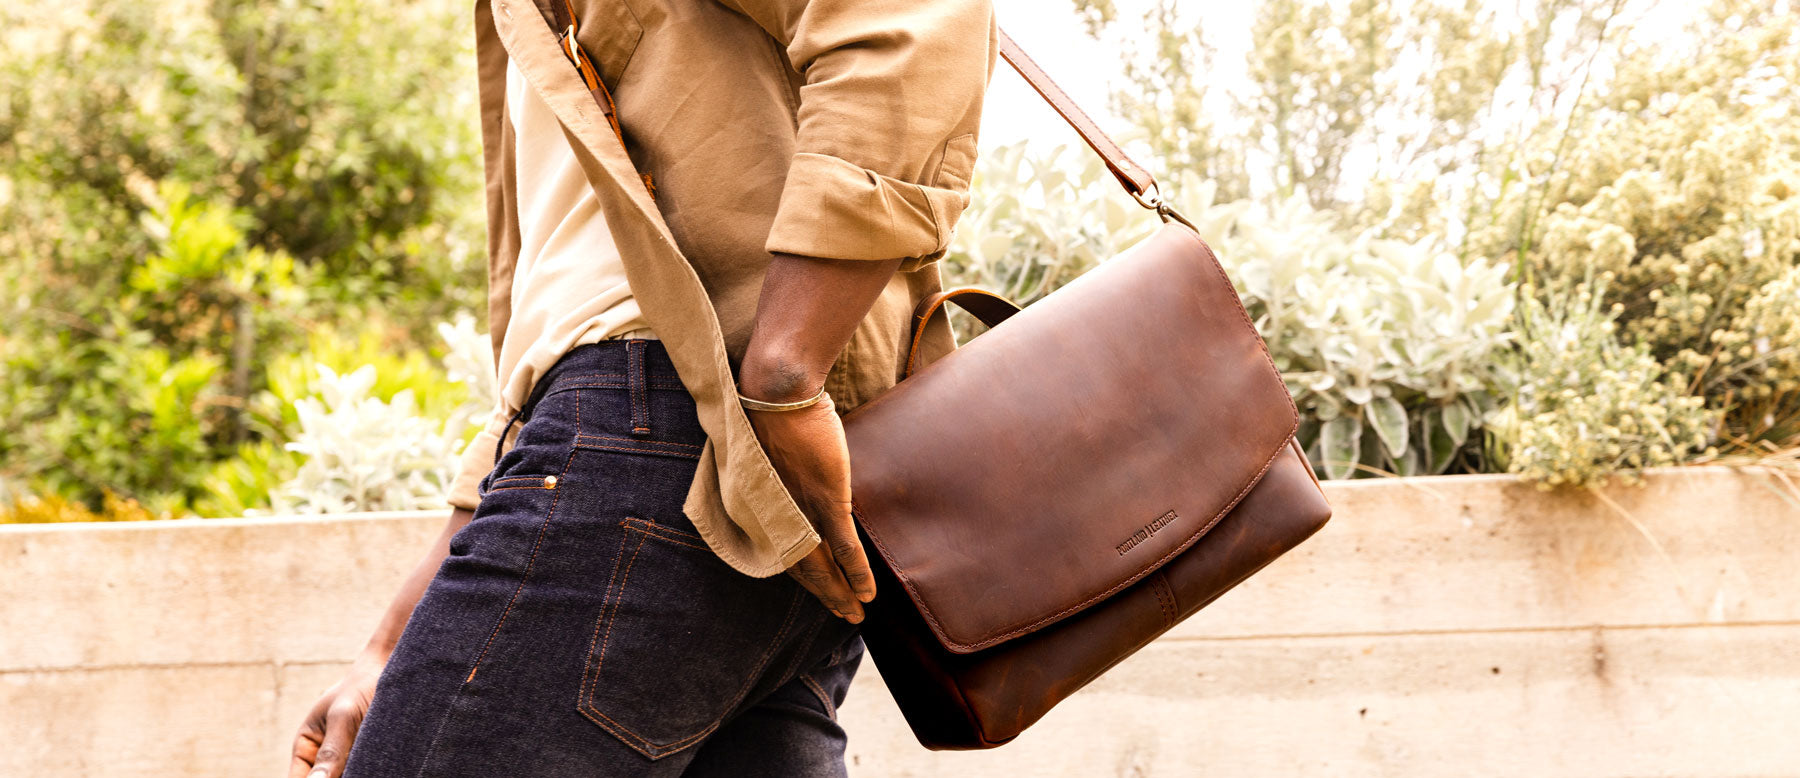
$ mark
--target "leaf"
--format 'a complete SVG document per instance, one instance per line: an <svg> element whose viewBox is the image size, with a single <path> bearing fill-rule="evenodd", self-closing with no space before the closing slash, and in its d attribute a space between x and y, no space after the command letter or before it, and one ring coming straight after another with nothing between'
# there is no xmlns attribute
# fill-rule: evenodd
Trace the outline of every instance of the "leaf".
<svg viewBox="0 0 1800 778"><path fill-rule="evenodd" d="M1461 447L1466 441L1468 433L1472 424L1472 416L1464 402L1458 401L1445 406L1441 410L1441 427L1447 434L1455 447Z"/></svg>
<svg viewBox="0 0 1800 778"><path fill-rule="evenodd" d="M1377 435L1390 454L1397 459L1406 455L1408 443L1406 411L1399 402L1391 397L1376 397L1367 407L1369 418Z"/></svg>
<svg viewBox="0 0 1800 778"><path fill-rule="evenodd" d="M1342 479L1350 477L1355 471L1361 444L1363 426L1360 419L1350 416L1341 416L1323 424L1320 431L1320 443L1323 460L1320 464L1329 479Z"/></svg>
<svg viewBox="0 0 1800 778"><path fill-rule="evenodd" d="M1417 447L1413 447L1404 455L1395 458L1395 466L1397 474L1403 476L1413 476L1423 474L1424 464L1421 460L1420 451Z"/></svg>
<svg viewBox="0 0 1800 778"><path fill-rule="evenodd" d="M1424 428L1429 452L1427 466L1429 474L1440 474L1447 468L1462 445L1461 441L1455 439L1450 431L1452 426L1447 418L1443 418L1453 406L1460 408L1459 404L1431 410Z"/></svg>

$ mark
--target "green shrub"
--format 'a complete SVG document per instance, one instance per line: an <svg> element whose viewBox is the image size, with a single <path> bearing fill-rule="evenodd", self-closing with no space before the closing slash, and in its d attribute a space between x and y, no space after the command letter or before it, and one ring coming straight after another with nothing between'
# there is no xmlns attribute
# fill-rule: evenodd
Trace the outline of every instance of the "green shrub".
<svg viewBox="0 0 1800 778"><path fill-rule="evenodd" d="M481 190L467 5L449 2L267 4L234 0L147 5L108 0L29 0L0 9L0 284L0 475L14 487L100 507L108 490L142 502L155 514L230 513L260 502L299 465L281 447L295 418L263 401L273 370L308 381L311 371L282 362L329 322L356 321L367 350L392 351L431 338L433 324L481 303ZM417 390L434 414L463 402L441 376L442 398Z"/></svg>
<svg viewBox="0 0 1800 778"><path fill-rule="evenodd" d="M1519 315L1520 347L1511 359L1518 374L1533 377L1519 386L1516 394L1489 422L1496 463L1545 486L1597 484L1616 474L1630 480L1646 467L1677 464L1697 456L1715 454L1708 446L1718 415L1706 409L1703 398L1687 394L1680 375L1669 375L1644 346L1624 346L1616 336L1619 305L1606 306L1604 293L1583 284L1560 294L1528 295Z"/></svg>
<svg viewBox="0 0 1800 778"><path fill-rule="evenodd" d="M0 426L13 432L0 439L0 460L13 475L50 492L94 505L110 490L143 502L156 512L181 514L200 492L202 475L220 456L219 449L245 437L244 398L258 377L257 351L282 343L294 328L274 307L299 299L287 255L244 246L240 213L219 202L195 200L184 186L169 185L146 195L152 202L136 232L149 238L143 263L125 263L85 285L74 277L52 275L21 277L21 295L1 301L21 325L0 344ZM54 307L59 304L87 305L79 313Z"/></svg>
<svg viewBox="0 0 1800 778"><path fill-rule="evenodd" d="M1579 107L1566 125L1544 130L1527 145L1511 175L1520 183L1505 190L1490 207L1495 220L1475 230L1470 243L1482 254L1517 256L1545 294L1591 274L1605 281L1604 303L1618 305L1619 338L1642 346L1669 371L1671 381L1706 398L1707 406L1724 412L1725 434L1732 439L1796 443L1799 424L1800 306L1792 276L1800 265L1800 21L1791 14L1767 13L1751 3L1726 1L1697 23L1680 56L1670 57L1667 48L1626 48L1612 78Z"/></svg>

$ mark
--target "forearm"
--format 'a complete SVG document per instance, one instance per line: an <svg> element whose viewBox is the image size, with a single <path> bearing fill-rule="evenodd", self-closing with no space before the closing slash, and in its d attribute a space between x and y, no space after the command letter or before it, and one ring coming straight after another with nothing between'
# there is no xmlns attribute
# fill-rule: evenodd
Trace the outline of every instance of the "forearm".
<svg viewBox="0 0 1800 778"><path fill-rule="evenodd" d="M388 607L364 650L365 654L374 655L384 662L395 646L412 612L446 556L450 539L472 519L473 511L457 507L451 513L442 530L426 554L409 574Z"/></svg>
<svg viewBox="0 0 1800 778"><path fill-rule="evenodd" d="M753 398L775 402L803 399L819 391L829 370L900 265L901 260L831 260L776 253L770 265L760 295L754 329L739 373L740 390Z"/></svg>

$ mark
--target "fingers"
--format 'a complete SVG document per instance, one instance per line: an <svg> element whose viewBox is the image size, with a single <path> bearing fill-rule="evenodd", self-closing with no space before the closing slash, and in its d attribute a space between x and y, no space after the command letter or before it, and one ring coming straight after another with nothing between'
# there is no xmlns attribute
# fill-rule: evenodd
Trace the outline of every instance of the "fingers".
<svg viewBox="0 0 1800 778"><path fill-rule="evenodd" d="M794 578L834 614L853 623L860 623L863 618L862 608L832 557L827 544L822 543L788 570L789 575Z"/></svg>
<svg viewBox="0 0 1800 778"><path fill-rule="evenodd" d="M872 600L876 593L876 586L865 551L859 539L848 506L844 507L822 520L820 530L833 559L856 599L865 603Z"/></svg>
<svg viewBox="0 0 1800 778"><path fill-rule="evenodd" d="M352 697L340 697L331 703L326 716L325 732L316 753L311 772L307 773L306 778L338 778L342 775L346 761L363 719L364 711Z"/></svg>
<svg viewBox="0 0 1800 778"><path fill-rule="evenodd" d="M320 745L324 738L325 715L332 697L328 695L317 702L303 722L295 740L288 774L289 778L306 778L307 774L313 767L319 751Z"/></svg>

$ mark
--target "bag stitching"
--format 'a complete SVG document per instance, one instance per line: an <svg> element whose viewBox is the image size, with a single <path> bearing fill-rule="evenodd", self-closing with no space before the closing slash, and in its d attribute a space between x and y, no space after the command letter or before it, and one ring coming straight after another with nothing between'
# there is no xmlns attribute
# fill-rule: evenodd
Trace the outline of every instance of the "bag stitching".
<svg viewBox="0 0 1800 778"><path fill-rule="evenodd" d="M1179 621L1179 610L1178 601L1167 576L1165 572L1159 569L1152 577L1159 604L1163 607L1166 625L1172 626Z"/></svg>

